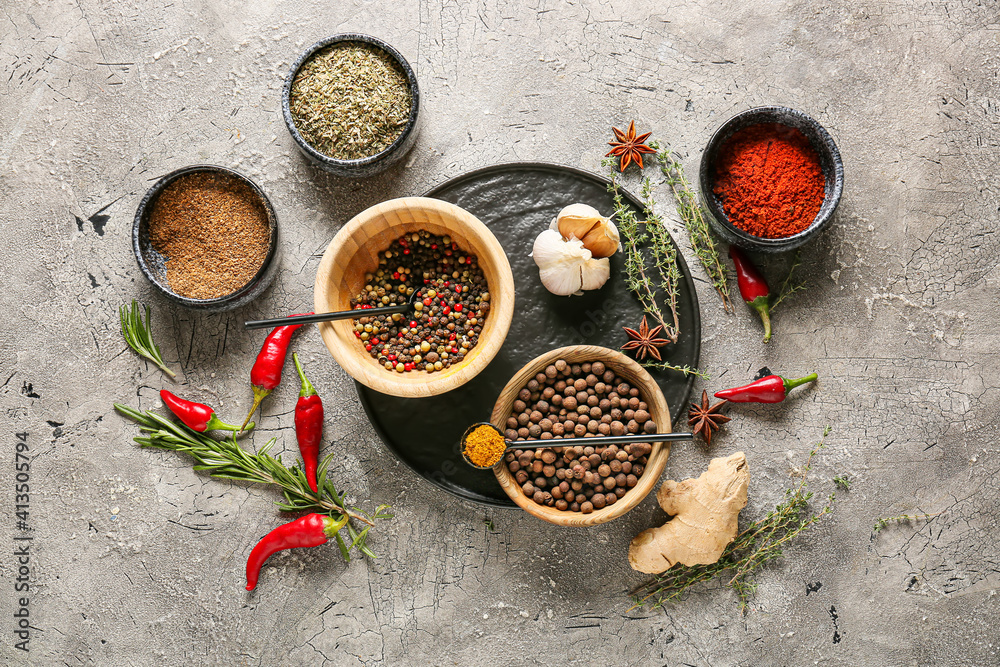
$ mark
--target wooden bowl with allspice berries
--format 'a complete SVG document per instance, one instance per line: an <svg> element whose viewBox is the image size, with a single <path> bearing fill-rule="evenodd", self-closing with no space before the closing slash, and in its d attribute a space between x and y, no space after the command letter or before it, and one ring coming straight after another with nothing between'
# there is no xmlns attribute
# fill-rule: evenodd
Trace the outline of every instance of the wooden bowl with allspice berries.
<svg viewBox="0 0 1000 667"><path fill-rule="evenodd" d="M602 446L600 435L623 435L629 433L670 433L671 419L668 405L657 383L641 365L618 351L597 346L583 345L558 348L535 358L514 375L501 392L491 415L491 422L505 432L507 440L525 439L534 445L539 441L552 442L552 449L513 450L493 470L506 495L528 513L554 525L582 527L601 524L622 516L640 503L657 484L669 457L670 443L657 442L650 445ZM557 447L560 437L593 437L594 447Z"/></svg>

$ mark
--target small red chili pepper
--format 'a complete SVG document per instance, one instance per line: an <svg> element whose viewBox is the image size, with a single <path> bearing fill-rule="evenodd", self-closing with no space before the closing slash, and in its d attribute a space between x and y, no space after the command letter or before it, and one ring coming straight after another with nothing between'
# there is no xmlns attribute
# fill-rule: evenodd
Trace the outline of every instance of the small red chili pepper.
<svg viewBox="0 0 1000 667"><path fill-rule="evenodd" d="M315 513L310 513L296 520L277 527L260 540L249 555L246 568L247 585L245 590L251 591L255 588L259 578L260 569L267 559L276 552L292 548L313 547L323 545L337 533L347 522L346 514L335 520L328 516Z"/></svg>
<svg viewBox="0 0 1000 667"><path fill-rule="evenodd" d="M789 390L800 385L817 380L818 376L815 372L804 377L790 380L771 374L762 377L747 385L723 390L715 393L715 397L733 402L779 403L785 399ZM769 373L767 368L762 371Z"/></svg>
<svg viewBox="0 0 1000 667"><path fill-rule="evenodd" d="M182 399L166 390L161 390L160 395L163 402L180 421L193 430L199 432L204 432L210 430L218 430L239 431L240 427L223 422L216 417L214 409L207 405ZM251 430L255 425L251 422L249 426Z"/></svg>
<svg viewBox="0 0 1000 667"><path fill-rule="evenodd" d="M307 481L314 493L318 491L316 471L321 440L324 415L322 401L312 385L306 377L296 354L293 352L293 360L301 382L301 388L295 409L294 418L296 437L302 457Z"/></svg>
<svg viewBox="0 0 1000 667"><path fill-rule="evenodd" d="M741 250L735 246L730 246L729 253L736 270L738 286L743 299L748 305L759 313L764 325L764 335L763 342L767 343L771 339L772 333L769 312L769 302L770 290L765 280L758 270Z"/></svg>
<svg viewBox="0 0 1000 667"><path fill-rule="evenodd" d="M299 324L282 326L276 328L267 336L252 368L250 375L254 396L252 407L241 429L245 428L246 424L259 406L262 400L266 397L280 384L282 372L292 334L303 325Z"/></svg>

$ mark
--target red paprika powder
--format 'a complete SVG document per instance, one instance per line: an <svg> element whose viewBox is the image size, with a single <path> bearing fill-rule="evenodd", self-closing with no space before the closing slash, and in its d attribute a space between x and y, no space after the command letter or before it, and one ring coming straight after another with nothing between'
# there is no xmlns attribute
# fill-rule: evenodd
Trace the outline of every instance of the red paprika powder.
<svg viewBox="0 0 1000 667"><path fill-rule="evenodd" d="M825 181L817 154L800 130L776 123L764 123L745 128L732 135L720 149L716 163L716 183L713 189L722 202L725 213L733 225L752 235L764 238L782 238L794 235L808 228L821 208L825 192Z"/></svg>

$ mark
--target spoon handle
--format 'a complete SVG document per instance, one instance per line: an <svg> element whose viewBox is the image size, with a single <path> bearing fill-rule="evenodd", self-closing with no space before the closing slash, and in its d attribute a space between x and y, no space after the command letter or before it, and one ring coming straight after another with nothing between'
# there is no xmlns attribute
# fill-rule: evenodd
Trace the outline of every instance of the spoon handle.
<svg viewBox="0 0 1000 667"><path fill-rule="evenodd" d="M375 308L339 311L261 320L246 321L244 327L248 329L270 328L287 325L318 323L328 321L404 313L411 309L412 305L408 303L399 305Z"/></svg>
<svg viewBox="0 0 1000 667"><path fill-rule="evenodd" d="M589 438L570 438L543 440L520 441L508 444L505 451L517 449L533 449L563 447L582 445L591 446L600 445L644 443L689 441L693 439L693 433L687 432L677 433L645 434L634 434L618 436L604 436Z"/></svg>

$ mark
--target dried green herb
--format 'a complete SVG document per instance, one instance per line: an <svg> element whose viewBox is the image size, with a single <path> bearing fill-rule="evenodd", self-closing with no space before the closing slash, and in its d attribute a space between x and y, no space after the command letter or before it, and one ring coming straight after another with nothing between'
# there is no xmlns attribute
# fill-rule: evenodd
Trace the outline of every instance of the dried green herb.
<svg viewBox="0 0 1000 667"><path fill-rule="evenodd" d="M406 74L395 60L382 50L366 43L349 42L335 44L318 51L299 70L291 86L289 106L296 128L305 140L320 153L336 159L351 160L372 156L388 148L402 133L409 117L412 99Z"/></svg>
<svg viewBox="0 0 1000 667"><path fill-rule="evenodd" d="M614 170L614 159L605 157L601 165L611 167L608 188L615 206L613 217L617 224L625 252L626 280L629 288L637 297L644 312L651 316L662 329L664 337L675 344L680 334L678 311L679 285L682 279L677 260L677 251L661 217L655 211L652 183L648 177L643 177L641 187L645 220L640 221L622 194L622 185ZM705 373L689 366L680 366L661 361L640 361L644 367L662 370L672 370L709 379ZM659 303L664 301L670 310L669 316L665 316ZM651 261L647 267L647 253Z"/></svg>
<svg viewBox="0 0 1000 667"><path fill-rule="evenodd" d="M715 241L705 218L705 214L690 184L684 175L683 166L669 148L662 148L655 142L650 142L650 147L657 151L656 157L659 162L661 171L674 196L678 213L687 229L691 246L706 272L710 282L720 296L725 311L732 311L726 273Z"/></svg>
<svg viewBox="0 0 1000 667"><path fill-rule="evenodd" d="M797 292L805 289L805 282L795 283L791 282L795 271L801 264L801 260L800 251L796 250L791 266L778 294L772 298L769 307L769 311L773 313L777 306L793 294Z"/></svg>
<svg viewBox="0 0 1000 667"><path fill-rule="evenodd" d="M902 515L877 519L872 530L875 536L890 524L899 523L908 523L919 520L923 520L928 521L940 515L941 513L933 514Z"/></svg>

